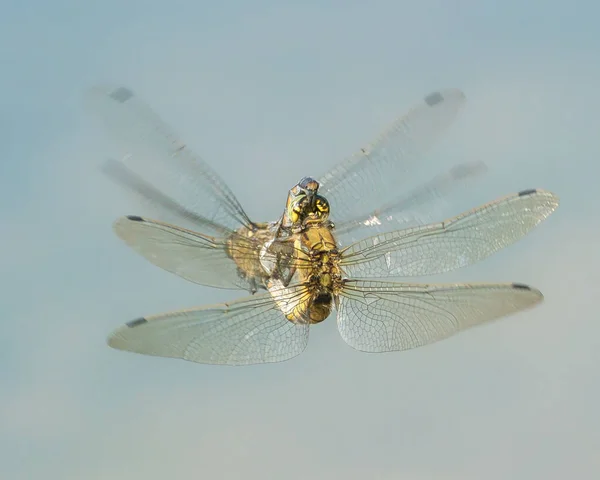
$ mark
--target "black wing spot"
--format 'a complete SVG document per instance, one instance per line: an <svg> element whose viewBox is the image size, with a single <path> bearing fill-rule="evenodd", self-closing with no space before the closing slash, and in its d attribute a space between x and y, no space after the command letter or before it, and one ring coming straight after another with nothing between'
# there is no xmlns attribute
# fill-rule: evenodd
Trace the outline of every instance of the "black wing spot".
<svg viewBox="0 0 600 480"><path fill-rule="evenodd" d="M524 190L518 193L519 196L527 196L535 193L538 191L535 189L526 189L528 190Z"/></svg>
<svg viewBox="0 0 600 480"><path fill-rule="evenodd" d="M142 217L134 215L130 215L126 217L126 218L132 221L141 222L145 220Z"/></svg>
<svg viewBox="0 0 600 480"><path fill-rule="evenodd" d="M513 283L512 286L513 288L521 290L533 290L528 285L517 283Z"/></svg>
<svg viewBox="0 0 600 480"><path fill-rule="evenodd" d="M111 98L120 103L124 103L128 100L134 96L133 92L130 90L124 87L119 87L111 92L109 95Z"/></svg>
<svg viewBox="0 0 600 480"><path fill-rule="evenodd" d="M444 98L440 92L434 92L425 97L424 100L429 106L434 106L442 102L443 102Z"/></svg>
<svg viewBox="0 0 600 480"><path fill-rule="evenodd" d="M144 318L142 317L128 322L126 322L126 326L130 328L132 328L136 327L145 323L147 323L147 320Z"/></svg>

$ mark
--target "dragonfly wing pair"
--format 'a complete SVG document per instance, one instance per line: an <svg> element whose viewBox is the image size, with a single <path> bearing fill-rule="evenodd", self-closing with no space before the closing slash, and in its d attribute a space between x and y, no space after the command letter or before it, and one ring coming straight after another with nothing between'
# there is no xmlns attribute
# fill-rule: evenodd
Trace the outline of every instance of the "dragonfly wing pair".
<svg viewBox="0 0 600 480"><path fill-rule="evenodd" d="M451 170L445 178L437 177L406 198L402 196L416 171L425 164L425 156L441 136L453 123L466 101L464 93L457 89L443 89L428 95L392 124L372 142L336 165L319 179L322 193L330 202L340 241L353 240L366 233L370 235L378 231L376 225L366 220L378 215L378 222L394 223L397 229L403 218L395 218L401 213L411 209L416 201L425 202L448 193L452 184L459 184L466 178L482 173L486 167L480 162L474 162Z"/></svg>
<svg viewBox="0 0 600 480"><path fill-rule="evenodd" d="M143 201L153 203L161 213L167 216L177 212L177 220L187 220L186 227L208 229L215 233L222 233L223 229L235 230L241 226L251 227L252 223L232 191L220 177L199 155L192 151L154 111L130 89L124 87L100 86L90 90L85 97L87 109L100 120L109 135L124 155L121 161L124 167L115 166L113 162L106 171L111 178L130 187L137 182L145 188L155 188L148 196L135 187L131 189ZM154 196L159 191L163 198L169 198L180 210L169 208ZM172 218L161 218L168 223Z"/></svg>
<svg viewBox="0 0 600 480"><path fill-rule="evenodd" d="M337 317L339 332L346 343L357 350L376 353L406 350L440 341L464 330L534 306L544 298L538 290L517 284L447 285L417 285L361 280L348 281L343 292ZM302 353L307 346L310 326L303 324L299 325L286 320L270 294L259 294L231 303L200 307L137 319L115 330L108 339L109 346L117 349L154 356L177 358L199 363L237 366L286 361Z"/></svg>

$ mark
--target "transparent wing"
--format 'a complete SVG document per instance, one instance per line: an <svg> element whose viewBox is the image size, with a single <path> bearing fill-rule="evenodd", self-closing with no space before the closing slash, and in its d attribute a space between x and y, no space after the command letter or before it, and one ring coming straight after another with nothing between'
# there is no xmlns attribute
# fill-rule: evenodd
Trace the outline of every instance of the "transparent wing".
<svg viewBox="0 0 600 480"><path fill-rule="evenodd" d="M257 243L240 236L235 237L235 247L239 258L245 260L249 271L245 273L240 270L230 255L231 248L224 237L211 237L182 228L145 218L134 216L119 218L113 226L116 234L128 245L153 264L194 283L218 288L243 289L254 292L260 285L260 268L257 251L260 247Z"/></svg>
<svg viewBox="0 0 600 480"><path fill-rule="evenodd" d="M335 166L319 179L321 186L320 192L330 201L333 223L341 223L362 216L367 216L381 205L389 202L397 198L399 189L421 160L428 149L452 122L465 102L465 95L458 89L448 89L435 92L427 96L404 116L395 121L385 132L370 145Z"/></svg>
<svg viewBox="0 0 600 480"><path fill-rule="evenodd" d="M116 349L156 356L178 358L199 363L229 365L244 365L279 362L293 358L303 352L307 346L309 330L308 325L297 325L287 321L268 293L242 299L234 302L196 308L141 318L130 322L114 331L108 338L108 345Z"/></svg>
<svg viewBox="0 0 600 480"><path fill-rule="evenodd" d="M440 223L386 233L367 238L349 246L343 253L341 262L347 275L351 278L379 278L393 276L405 277L438 274L469 265L481 260L517 241L550 215L558 206L558 197L552 193L542 190L527 190L492 202Z"/></svg>
<svg viewBox="0 0 600 480"><path fill-rule="evenodd" d="M357 240L366 234L371 235L385 231L389 231L391 225L405 224L418 220L421 224L425 216L429 218L431 209L427 214L422 212L423 208L429 206L445 197L458 187L464 186L465 182L479 176L488 170L484 162L471 162L457 165L442 174L436 176L430 181L419 186L406 195L401 196L390 202L365 215L364 214L341 223L335 223L336 237L344 243Z"/></svg>
<svg viewBox="0 0 600 480"><path fill-rule="evenodd" d="M406 350L433 343L472 327L530 308L544 300L541 292L528 286L519 284L472 284L424 285L366 281L348 281L341 298L337 316L339 332L346 343L357 350L368 352L384 352Z"/></svg>
<svg viewBox="0 0 600 480"><path fill-rule="evenodd" d="M144 206L149 206L154 215L163 222L183 226L193 230L200 230L221 236L226 236L234 233L234 231L199 215L190 210L162 192L131 170L122 162L112 159L104 162L102 166L102 172L106 175L115 183L119 185L131 195L140 205L144 211Z"/></svg>
<svg viewBox="0 0 600 480"><path fill-rule="evenodd" d="M90 90L86 96L86 103L89 110L103 122L108 132L120 146L124 156L123 161L127 167L164 194L197 215L211 221L231 229L235 229L242 225L249 226L251 222L230 189L211 167L189 148L149 106L126 87L99 86Z"/></svg>

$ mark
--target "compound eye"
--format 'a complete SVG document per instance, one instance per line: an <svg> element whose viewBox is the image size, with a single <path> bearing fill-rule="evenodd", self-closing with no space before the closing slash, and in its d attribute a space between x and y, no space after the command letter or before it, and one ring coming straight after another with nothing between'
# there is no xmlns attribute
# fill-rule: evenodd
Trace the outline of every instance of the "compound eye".
<svg viewBox="0 0 600 480"><path fill-rule="evenodd" d="M317 197L315 203L315 205L318 211L323 213L329 211L329 206L328 201L321 197Z"/></svg>

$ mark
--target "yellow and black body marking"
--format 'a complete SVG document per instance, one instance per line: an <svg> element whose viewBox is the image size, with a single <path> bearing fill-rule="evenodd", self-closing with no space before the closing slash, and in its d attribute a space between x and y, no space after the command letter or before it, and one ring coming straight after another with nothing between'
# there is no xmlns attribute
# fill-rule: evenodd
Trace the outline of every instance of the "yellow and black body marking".
<svg viewBox="0 0 600 480"><path fill-rule="evenodd" d="M331 314L334 302L343 286L342 272L339 265L340 258L336 241L329 225L306 227L302 232L294 235L294 250L296 254L295 263L296 267L293 285L288 287L282 281L272 277L268 283L269 290L288 320L294 323L303 324L314 324L322 322Z"/></svg>
<svg viewBox="0 0 600 480"><path fill-rule="evenodd" d="M279 222L254 224L252 228L242 227L227 239L227 252L237 266L239 275L250 282L252 294L261 288L270 290L276 298L276 291L290 293L288 287L293 279L294 290L293 301L286 300L286 306L280 305L289 320L295 322L318 323L328 317L332 310L333 292L341 275L338 265L339 259L336 241L332 233L333 224L329 221L330 205L326 198L318 194L319 182L309 177L305 177L289 191L285 210ZM298 290L300 284L305 286L305 291Z"/></svg>
<svg viewBox="0 0 600 480"><path fill-rule="evenodd" d="M329 203L325 197L318 195L319 183L315 180L309 177L305 177L289 191L284 212L281 219L281 227L290 231L297 232L310 225L324 222L328 219L329 213Z"/></svg>

